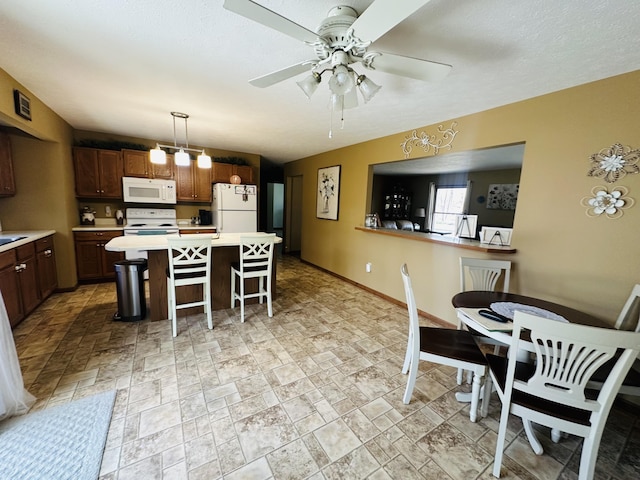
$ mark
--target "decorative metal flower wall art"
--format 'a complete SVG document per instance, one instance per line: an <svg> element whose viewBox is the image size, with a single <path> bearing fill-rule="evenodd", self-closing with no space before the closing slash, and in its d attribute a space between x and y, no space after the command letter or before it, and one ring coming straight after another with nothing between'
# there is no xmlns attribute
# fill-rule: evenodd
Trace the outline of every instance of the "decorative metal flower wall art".
<svg viewBox="0 0 640 480"><path fill-rule="evenodd" d="M629 208L635 204L634 199L627 197L628 191L627 187L617 187L608 192L607 187L601 186L596 186L591 190L591 195L582 199L581 204L587 208L586 214L590 217L597 217L602 215L614 219L623 216L623 209Z"/></svg>
<svg viewBox="0 0 640 480"><path fill-rule="evenodd" d="M640 173L640 169L637 164L640 159L640 150L636 149L616 143L610 147L602 149L600 152L593 154L590 158L592 165L587 175L602 178L608 183L613 183L622 178L627 174L635 174Z"/></svg>
<svg viewBox="0 0 640 480"><path fill-rule="evenodd" d="M457 122L453 122L450 128L444 128L443 125L439 125L438 131L441 135L440 139L436 140L436 135L430 135L423 131L418 135L416 130L413 131L411 135L407 136L401 144L402 150L406 158L408 158L412 151L413 146L420 147L427 153L433 148L434 155L438 155L440 149L444 148L451 149L452 143L458 131L454 129L457 125Z"/></svg>

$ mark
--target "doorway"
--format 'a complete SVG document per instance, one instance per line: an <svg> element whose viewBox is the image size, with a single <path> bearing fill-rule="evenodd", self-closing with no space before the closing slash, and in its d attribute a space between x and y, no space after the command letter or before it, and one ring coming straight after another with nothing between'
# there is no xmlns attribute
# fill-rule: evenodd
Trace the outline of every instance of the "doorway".
<svg viewBox="0 0 640 480"><path fill-rule="evenodd" d="M285 238L284 253L299 255L301 251L302 213L302 175L286 177L285 200Z"/></svg>

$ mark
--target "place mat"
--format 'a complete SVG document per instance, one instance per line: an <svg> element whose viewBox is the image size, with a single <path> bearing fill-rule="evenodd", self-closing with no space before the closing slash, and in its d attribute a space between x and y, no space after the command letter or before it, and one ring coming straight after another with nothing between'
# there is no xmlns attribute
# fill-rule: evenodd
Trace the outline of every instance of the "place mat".
<svg viewBox="0 0 640 480"><path fill-rule="evenodd" d="M495 302L490 304L490 307L493 311L507 317L513 321L515 311L519 311L527 313L548 319L562 322L569 323L565 318L553 312L534 306L510 302Z"/></svg>

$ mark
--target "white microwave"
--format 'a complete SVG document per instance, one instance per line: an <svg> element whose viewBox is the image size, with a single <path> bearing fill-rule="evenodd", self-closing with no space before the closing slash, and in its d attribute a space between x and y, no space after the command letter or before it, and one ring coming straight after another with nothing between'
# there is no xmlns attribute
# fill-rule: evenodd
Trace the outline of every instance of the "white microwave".
<svg viewBox="0 0 640 480"><path fill-rule="evenodd" d="M142 203L165 204L176 204L176 182L173 180L153 179L130 177L122 177L123 189L123 200L127 203Z"/></svg>

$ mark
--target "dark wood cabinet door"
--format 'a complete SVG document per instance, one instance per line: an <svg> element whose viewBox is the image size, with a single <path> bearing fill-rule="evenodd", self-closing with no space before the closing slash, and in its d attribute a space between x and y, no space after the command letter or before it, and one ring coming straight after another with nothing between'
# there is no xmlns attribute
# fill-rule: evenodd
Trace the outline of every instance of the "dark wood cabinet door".
<svg viewBox="0 0 640 480"><path fill-rule="evenodd" d="M35 256L29 257L31 258L19 260L20 264L20 271L18 272L18 276L22 301L22 305L25 315L31 312L37 307L41 300L41 297L38 282L37 269Z"/></svg>
<svg viewBox="0 0 640 480"><path fill-rule="evenodd" d="M193 176L192 169L193 167L191 163L189 166L175 166L175 175L177 195L177 200L190 202L193 201L194 191Z"/></svg>
<svg viewBox="0 0 640 480"><path fill-rule="evenodd" d="M192 201L204 203L211 203L212 199L212 192L211 169L205 169L196 166L193 168L194 182L194 197Z"/></svg>
<svg viewBox="0 0 640 480"><path fill-rule="evenodd" d="M75 147L73 151L75 178L76 192L77 197L100 197L100 173L98 163L98 150L93 148Z"/></svg>
<svg viewBox="0 0 640 480"><path fill-rule="evenodd" d="M85 280L98 279L102 277L102 271L101 258L99 255L99 243L95 241L76 241L75 247L76 249L76 257L78 280Z"/></svg>
<svg viewBox="0 0 640 480"><path fill-rule="evenodd" d="M241 177L241 184L253 184L253 168L250 166L236 165L238 166L234 166L234 173Z"/></svg>
<svg viewBox="0 0 640 480"><path fill-rule="evenodd" d="M108 251L104 249L104 244L101 244L101 249L102 278L115 278L115 270L114 263L125 259L125 254L122 252L116 252Z"/></svg>
<svg viewBox="0 0 640 480"><path fill-rule="evenodd" d="M98 154L100 173L100 188L101 192L100 196L103 198L122 198L122 187L123 165L121 152L117 151L103 150L99 150Z"/></svg>
<svg viewBox="0 0 640 480"><path fill-rule="evenodd" d="M149 152L136 150L122 149L124 176L150 178L151 176L149 156Z"/></svg>
<svg viewBox="0 0 640 480"><path fill-rule="evenodd" d="M211 172L212 177L211 179L213 183L229 183L230 179L233 174L233 165L223 163L213 162Z"/></svg>
<svg viewBox="0 0 640 480"><path fill-rule="evenodd" d="M55 291L57 287L57 275L55 258L55 254L52 247L38 252L36 258L38 274L38 281L40 294L42 299L45 299Z"/></svg>
<svg viewBox="0 0 640 480"><path fill-rule="evenodd" d="M0 196L11 196L16 194L15 181L12 159L11 147L9 135L0 131Z"/></svg>
<svg viewBox="0 0 640 480"><path fill-rule="evenodd" d="M14 268L14 265L0 270L0 290L2 293L11 326L17 325L24 317L24 312L20 297L20 289L18 279L18 275Z"/></svg>

